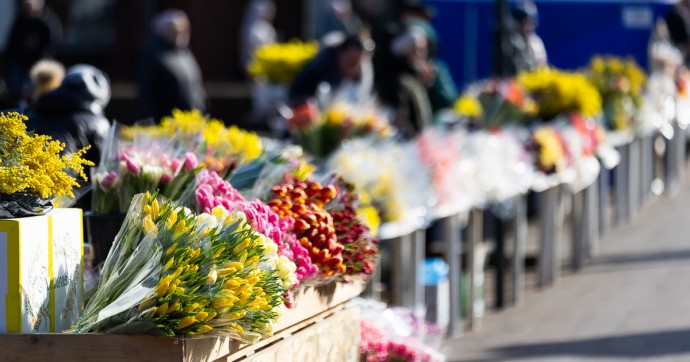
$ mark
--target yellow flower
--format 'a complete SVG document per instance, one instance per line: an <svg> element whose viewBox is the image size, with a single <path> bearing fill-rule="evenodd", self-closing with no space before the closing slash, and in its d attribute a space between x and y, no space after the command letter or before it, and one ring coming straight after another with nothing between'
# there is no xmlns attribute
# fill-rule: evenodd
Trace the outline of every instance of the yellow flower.
<svg viewBox="0 0 690 362"><path fill-rule="evenodd" d="M338 126L343 124L347 118L347 113L343 105L337 105L329 108L325 113L326 123L330 125Z"/></svg>
<svg viewBox="0 0 690 362"><path fill-rule="evenodd" d="M534 71L522 72L518 75L518 80L525 89L534 94L538 102L538 116L543 119L549 120L560 114L571 112L578 112L585 116L596 116L601 110L601 97L597 89L583 74L566 72L544 67Z"/></svg>
<svg viewBox="0 0 690 362"><path fill-rule="evenodd" d="M215 284L218 276L218 274L215 268L209 272L206 282L207 285L211 285Z"/></svg>
<svg viewBox="0 0 690 362"><path fill-rule="evenodd" d="M558 168L558 166L565 154L562 144L559 137L554 129L550 127L541 127L534 132L534 140L539 146L539 161L541 165L548 169L554 167Z"/></svg>
<svg viewBox="0 0 690 362"><path fill-rule="evenodd" d="M483 109L480 102L475 98L468 95L463 95L454 103L453 108L456 113L461 116L471 118L477 118L481 117L483 113Z"/></svg>
<svg viewBox="0 0 690 362"><path fill-rule="evenodd" d="M253 77L273 83L277 83L290 84L295 76L318 52L318 44L315 42L304 43L298 40L294 40L287 43L266 45L257 49L254 55L254 59L247 69Z"/></svg>
<svg viewBox="0 0 690 362"><path fill-rule="evenodd" d="M374 236L378 234L378 230L380 225L380 217L378 212L375 207L371 206L364 206L366 207L361 207L357 209L357 215L360 221L361 221L369 228L370 232Z"/></svg>
<svg viewBox="0 0 690 362"><path fill-rule="evenodd" d="M0 157L0 192L7 194L24 192L44 198L51 198L65 195L73 197L72 189L79 186L75 178L69 175L68 171L72 171L83 179L87 180L84 170L84 166L93 166L92 162L82 159L89 147L82 149L73 154L59 155L65 146L58 141L54 141L47 135L27 134L24 122L27 117L13 111L11 113L0 113L0 149L5 150Z"/></svg>
<svg viewBox="0 0 690 362"><path fill-rule="evenodd" d="M185 317L179 321L177 327L178 329L182 329L187 327L197 322L197 320L193 317Z"/></svg>
<svg viewBox="0 0 690 362"><path fill-rule="evenodd" d="M143 227L146 233L154 235L154 236L158 234L158 230L156 225L155 224L152 220L150 216L146 216L143 220Z"/></svg>

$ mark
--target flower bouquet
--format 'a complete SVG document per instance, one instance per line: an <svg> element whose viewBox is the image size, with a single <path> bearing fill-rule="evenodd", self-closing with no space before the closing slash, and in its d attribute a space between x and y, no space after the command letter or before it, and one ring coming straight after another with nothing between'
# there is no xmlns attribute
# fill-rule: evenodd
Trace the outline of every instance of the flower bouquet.
<svg viewBox="0 0 690 362"><path fill-rule="evenodd" d="M555 174L560 172L570 165L571 159L570 151L565 140L562 135L561 131L557 128L551 125L543 125L533 130L531 137L531 144L529 148L534 150L534 164L536 169L546 174Z"/></svg>
<svg viewBox="0 0 690 362"><path fill-rule="evenodd" d="M597 89L587 78L584 74L561 71L553 68L541 68L534 71L521 72L517 78L522 87L530 93L537 104L536 117L543 121L549 121L562 114L576 112L586 117L595 117L601 112L601 97Z"/></svg>
<svg viewBox="0 0 690 362"><path fill-rule="evenodd" d="M404 308L388 308L382 303L366 300L356 300L362 310L362 318L360 322L361 332L361 337L359 349L360 361L373 362L412 362L416 361L435 362L445 361L445 357L439 351L440 343L443 339L444 331L438 327L416 317L412 311Z"/></svg>
<svg viewBox="0 0 690 362"><path fill-rule="evenodd" d="M471 172L471 162L461 157L461 144L464 135L459 132L455 132L451 134L443 133L436 129L429 129L422 132L415 141L419 156L423 163L430 171L435 200L434 210L442 215L449 212L445 210L456 210L460 208L468 208L474 201L478 186L471 181L469 176Z"/></svg>
<svg viewBox="0 0 690 362"><path fill-rule="evenodd" d="M254 55L254 59L248 67L248 71L251 76L259 80L271 83L278 83L287 85L291 84L296 75L311 59L315 57L319 50L318 43L314 42L303 42L299 40L293 40L287 43L268 44L257 49Z"/></svg>
<svg viewBox="0 0 690 362"><path fill-rule="evenodd" d="M0 149L4 151L0 152L0 218L9 218L45 214L53 208L52 202L56 198L64 195L73 197L73 189L80 187L77 178L87 181L83 166L94 166L91 162L83 158L88 148L84 148L72 154L60 155L65 146L58 141L52 140L50 136L27 133L25 122L28 118L16 112L0 113Z"/></svg>
<svg viewBox="0 0 690 362"><path fill-rule="evenodd" d="M354 185L337 176L334 183L338 191L336 197L325 207L332 216L334 221L334 227L338 241L344 248L342 252L343 264L346 268L344 276L358 276L366 278L374 272L379 254L378 240L374 237L378 231L379 219L375 209L361 200L356 191Z"/></svg>
<svg viewBox="0 0 690 362"><path fill-rule="evenodd" d="M242 212L229 213L223 208L215 208L209 213L195 214L157 195L139 194L134 197L124 223L105 262L97 289L87 305L82 316L71 329L75 333L143 333L165 335L196 335L215 331L237 339L252 341L272 334L273 325L279 314L278 309L285 301L284 295L295 279L295 266L280 260L277 253L277 247L271 239L253 230Z"/></svg>
<svg viewBox="0 0 690 362"><path fill-rule="evenodd" d="M432 178L429 169L425 167L414 144L400 144L390 141L377 143L367 139L352 140L337 150L327 162L326 167L353 184L359 190L360 196L370 201L373 206L378 210L383 222L417 221L426 217L429 208L433 203L434 196L431 189Z"/></svg>
<svg viewBox="0 0 690 362"><path fill-rule="evenodd" d="M497 130L473 132L468 134L462 150L472 162L469 167L471 167L470 179L476 180L479 190L478 194L486 198L486 202L500 202L528 191L534 174L534 167L529 154L523 144L521 133L515 128L508 127Z"/></svg>
<svg viewBox="0 0 690 362"><path fill-rule="evenodd" d="M633 59L624 59L612 56L594 56L590 62L588 70L589 79L598 90L601 96L607 128L615 131L630 130L635 124L635 119L643 104L643 88L646 82L646 76Z"/></svg>
<svg viewBox="0 0 690 362"><path fill-rule="evenodd" d="M293 230L295 220L290 217L280 217L271 207L259 200L247 200L228 182L219 177L216 173L202 170L197 177L194 190L195 205L200 211L211 212L214 208L221 207L225 210L230 211L239 210L245 214L249 223L254 230L270 238L277 245L281 263L293 262L296 267L296 279L290 285L290 289L295 289L304 281L312 277L318 272L318 268L314 265L309 257L309 251L298 242Z"/></svg>
<svg viewBox="0 0 690 362"><path fill-rule="evenodd" d="M489 80L472 85L464 93L456 102L453 108L456 114L462 118L466 119L472 124L493 128L511 124L522 124L528 121L536 114L537 106L516 80L509 79L507 80Z"/></svg>
<svg viewBox="0 0 690 362"><path fill-rule="evenodd" d="M188 111L174 110L172 116L164 118L158 126L136 126L123 129L120 135L115 129L111 134L108 142L116 146L109 147L93 177L94 185L93 210L99 214L123 213L128 209L131 198L135 194L159 189L162 195L176 200L193 180L196 173L203 168L215 171L223 177L227 177L240 166L257 159L262 153L262 141L256 134L242 130L234 126L225 127L222 121L206 118L198 110Z"/></svg>
<svg viewBox="0 0 690 362"><path fill-rule="evenodd" d="M377 138L387 138L393 133L388 119L374 103L354 104L339 100L335 100L322 107L324 111L320 111L316 103L312 101L308 101L295 107L292 113L287 119L288 128L298 144L308 153L319 158L325 158L338 148L344 140L369 136Z"/></svg>

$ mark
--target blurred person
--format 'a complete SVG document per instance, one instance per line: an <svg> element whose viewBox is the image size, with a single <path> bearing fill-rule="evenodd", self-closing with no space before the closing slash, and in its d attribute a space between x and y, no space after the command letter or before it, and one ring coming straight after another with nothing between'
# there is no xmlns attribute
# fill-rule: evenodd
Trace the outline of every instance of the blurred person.
<svg viewBox="0 0 690 362"><path fill-rule="evenodd" d="M427 87L432 86L437 74L432 64L428 59L428 42L424 35L419 31L411 28L394 38L390 45L390 51L393 57L389 65L390 70L380 84L378 90L383 102L396 110L396 124L406 137L412 137L418 133L424 128L432 123L432 112Z"/></svg>
<svg viewBox="0 0 690 362"><path fill-rule="evenodd" d="M508 74L516 74L520 71L525 70L533 70L539 67L548 65L547 53L543 41L536 33L536 29L538 25L538 14L536 6L533 2L528 0L513 4L511 9L512 25L511 34L509 39L511 47L511 53L503 55L507 57Z"/></svg>
<svg viewBox="0 0 690 362"><path fill-rule="evenodd" d="M688 65L690 56L690 0L680 0L674 7L669 10L665 17L666 23L671 40L682 53L684 58L684 62Z"/></svg>
<svg viewBox="0 0 690 362"><path fill-rule="evenodd" d="M275 16L275 5L272 0L252 0L247 6L244 17L241 32L240 47L241 45L241 63L243 67L243 71L246 72L247 68L252 60L256 49L264 45L275 43L277 40L275 29L272 24Z"/></svg>
<svg viewBox="0 0 690 362"><path fill-rule="evenodd" d="M29 72L32 65L44 58L51 58L54 54L54 47L61 37L61 25L58 18L45 6L44 0L22 0L20 13L10 31L7 46L5 50L6 76L7 87L11 97L17 100L30 98L30 81Z"/></svg>
<svg viewBox="0 0 690 362"><path fill-rule="evenodd" d="M198 109L202 112L206 112L206 95L203 85L201 71L196 59L189 48L190 36L190 23L186 14L180 10L166 10L155 17L153 21L153 35L142 56L138 81L140 98L145 117L153 117L157 123L162 117L170 114L173 108L184 110Z"/></svg>
<svg viewBox="0 0 690 362"><path fill-rule="evenodd" d="M400 18L403 25L408 28L410 27L414 27L422 32L429 42L429 50L430 54L434 54L436 50L434 47L438 42L438 34L431 22L435 14L435 10L431 7L418 4L408 4L403 6Z"/></svg>
<svg viewBox="0 0 690 362"><path fill-rule="evenodd" d="M325 14L319 27L317 33L317 38L321 39L332 33L340 33L353 34L358 33L362 26L362 21L353 10L351 0L328 0L325 4Z"/></svg>
<svg viewBox="0 0 690 362"><path fill-rule="evenodd" d="M319 87L323 84L327 84L331 90L335 89L345 82L350 81L357 81L362 78L365 53L365 47L359 35L350 35L336 45L324 47L315 58L310 61L297 75L290 88L289 93L289 101L294 104L302 102L315 96Z"/></svg>
<svg viewBox="0 0 690 362"><path fill-rule="evenodd" d="M30 77L33 89L31 99L32 102L36 101L42 95L59 87L65 75L65 69L61 62L45 59L36 63L30 70Z"/></svg>
<svg viewBox="0 0 690 362"><path fill-rule="evenodd" d="M106 117L104 111L109 102L111 95L110 83L108 77L100 70L90 65L80 64L67 69L66 74L59 87L38 97L28 113L27 129L35 131L40 134L46 134L65 144L64 153L73 153L85 147L90 146L84 157L96 165L100 163L102 148L110 128L110 123ZM80 181L80 188L74 192L78 199L75 206L84 209L91 209L91 198L88 183ZM86 167L85 173L90 176L90 167Z"/></svg>
<svg viewBox="0 0 690 362"><path fill-rule="evenodd" d="M110 123L106 117L104 111L110 99L111 91L109 79L101 70L90 65L81 64L68 68L66 74L59 87L38 97L32 106L28 113L27 129L49 135L65 144L65 153L74 152L84 147L91 145L91 149L87 151L86 158L96 164L100 162L101 149L103 141L110 127Z"/></svg>
<svg viewBox="0 0 690 362"><path fill-rule="evenodd" d="M437 56L439 37L431 22L435 12L433 8L417 4L404 6L401 18L402 22L407 28L422 33L426 40L426 47L428 55L428 66L434 70L434 78L430 85L426 85L432 110L434 114L451 106L458 96L457 88L447 64Z"/></svg>

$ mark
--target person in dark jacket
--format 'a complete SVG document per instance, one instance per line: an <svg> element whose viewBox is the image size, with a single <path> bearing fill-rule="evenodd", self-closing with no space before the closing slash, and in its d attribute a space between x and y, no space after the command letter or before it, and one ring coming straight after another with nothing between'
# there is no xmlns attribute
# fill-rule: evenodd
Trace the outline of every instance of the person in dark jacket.
<svg viewBox="0 0 690 362"><path fill-rule="evenodd" d="M522 71L529 71L548 65L548 61L546 49L542 40L536 33L536 29L538 25L538 12L535 4L530 0L519 1L511 5L511 33L509 38L510 48L510 52L502 55L506 58L502 60L507 67L506 71L510 75L514 75Z"/></svg>
<svg viewBox="0 0 690 362"><path fill-rule="evenodd" d="M71 153L87 146L91 146L85 157L96 164L100 163L101 147L104 139L110 127L110 123L104 114L104 110L110 99L111 92L109 80L103 72L91 65L76 65L67 69L65 77L58 88L42 95L37 99L28 113L27 129L32 130L39 134L46 134L65 144L65 153Z"/></svg>
<svg viewBox="0 0 690 362"><path fill-rule="evenodd" d="M30 86L29 70L35 63L44 58L51 58L54 54L54 47L61 35L61 26L57 17L45 7L44 0L23 0L21 11L11 29L5 51L6 75L7 88L14 101L25 100L29 98L31 93Z"/></svg>
<svg viewBox="0 0 690 362"><path fill-rule="evenodd" d="M91 65L76 65L67 69L65 78L57 89L44 94L37 99L28 113L27 129L34 131L39 134L45 134L65 144L63 153L67 154L75 152L90 145L90 149L85 153L85 158L97 165L99 164L104 140L110 128L110 123L105 116L104 110L110 99L111 92L109 80L103 72ZM91 199L88 193L89 186L83 183L81 187L74 193L79 197L75 207L89 209L91 205ZM90 168L86 168L86 174L90 176Z"/></svg>
<svg viewBox="0 0 690 362"><path fill-rule="evenodd" d="M154 20L153 26L154 34L141 59L139 79L139 97L142 104L142 109L145 117L153 117L156 122L163 117L170 114L173 108L184 110L198 109L203 112L207 110L206 103L206 95L203 85L201 71L196 59L188 47L190 38L190 27L189 20L184 12L177 10L167 10L158 15Z"/></svg>
<svg viewBox="0 0 690 362"><path fill-rule="evenodd" d="M324 83L329 85L331 89L336 89L344 80L358 80L362 74L362 64L365 51L363 43L358 35L350 35L337 45L324 48L311 62L307 64L303 70L298 73L289 91L289 99L291 103L298 103L315 96L318 88Z"/></svg>

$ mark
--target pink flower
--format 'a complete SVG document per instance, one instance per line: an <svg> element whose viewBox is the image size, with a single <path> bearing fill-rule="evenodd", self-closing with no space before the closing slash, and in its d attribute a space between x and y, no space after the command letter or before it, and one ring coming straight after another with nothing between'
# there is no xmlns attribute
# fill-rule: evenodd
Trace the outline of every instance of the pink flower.
<svg viewBox="0 0 690 362"><path fill-rule="evenodd" d="M198 167L198 162L196 157L193 153L189 152L188 151L185 155L183 166L186 171L190 171L193 170Z"/></svg>
<svg viewBox="0 0 690 362"><path fill-rule="evenodd" d="M176 158L175 158L170 161L170 169L173 175L176 175L180 170L182 165L182 161Z"/></svg>
<svg viewBox="0 0 690 362"><path fill-rule="evenodd" d="M110 171L103 179L101 182L101 186L106 188L110 187L117 178L117 174L113 171Z"/></svg>
<svg viewBox="0 0 690 362"><path fill-rule="evenodd" d="M130 173L137 174L141 171L140 167L130 158L128 154L124 153L121 156L121 160L125 162L127 169Z"/></svg>
<svg viewBox="0 0 690 362"><path fill-rule="evenodd" d="M164 185L168 184L172 179L172 176L168 174L164 174L161 176L160 183Z"/></svg>

